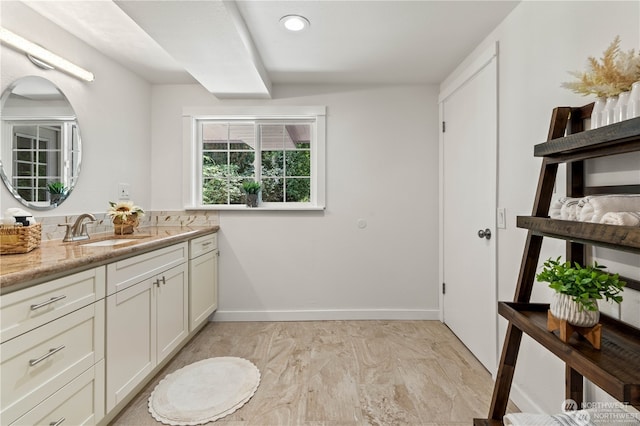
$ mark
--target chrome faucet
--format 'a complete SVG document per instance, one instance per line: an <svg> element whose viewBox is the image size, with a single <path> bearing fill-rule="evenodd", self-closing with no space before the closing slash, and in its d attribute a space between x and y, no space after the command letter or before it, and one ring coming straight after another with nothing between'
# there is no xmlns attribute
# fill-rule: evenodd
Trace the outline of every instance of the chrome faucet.
<svg viewBox="0 0 640 426"><path fill-rule="evenodd" d="M90 238L87 231L87 224L83 222L85 218L88 219L92 222L95 222L96 220L95 216L89 213L85 213L78 216L74 224L68 223L59 224L58 226L65 226L67 227L65 235L62 242L67 242L85 240Z"/></svg>

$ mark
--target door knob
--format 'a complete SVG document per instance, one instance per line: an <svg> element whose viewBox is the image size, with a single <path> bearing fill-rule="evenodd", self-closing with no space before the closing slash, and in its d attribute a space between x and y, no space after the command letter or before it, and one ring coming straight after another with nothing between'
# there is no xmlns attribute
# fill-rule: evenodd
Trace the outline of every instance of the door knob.
<svg viewBox="0 0 640 426"><path fill-rule="evenodd" d="M491 232L489 228L483 230L482 229L478 231L478 237L481 238L485 238L488 240L492 239L491 238Z"/></svg>

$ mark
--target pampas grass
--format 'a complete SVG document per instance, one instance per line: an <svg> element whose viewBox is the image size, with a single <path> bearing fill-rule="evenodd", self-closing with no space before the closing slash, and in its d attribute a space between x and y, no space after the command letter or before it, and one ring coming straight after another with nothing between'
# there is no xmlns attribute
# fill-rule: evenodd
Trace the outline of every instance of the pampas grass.
<svg viewBox="0 0 640 426"><path fill-rule="evenodd" d="M570 71L569 74L576 78L578 81L562 83L562 87L566 88L574 92L585 96L594 94L599 97L606 97L615 96L623 92L630 90L633 83L640 80L640 54L636 54L633 49L627 52L620 51L620 37L616 36L614 40L604 52L603 57L599 60L593 57L588 57L588 70L584 72Z"/></svg>

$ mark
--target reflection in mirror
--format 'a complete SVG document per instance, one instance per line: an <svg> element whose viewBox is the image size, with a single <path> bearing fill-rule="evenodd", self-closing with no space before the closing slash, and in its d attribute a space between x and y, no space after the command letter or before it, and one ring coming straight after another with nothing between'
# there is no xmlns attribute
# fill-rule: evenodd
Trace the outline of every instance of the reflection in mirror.
<svg viewBox="0 0 640 426"><path fill-rule="evenodd" d="M81 144L76 115L65 95L52 83L42 77L30 76L19 79L6 89L1 98L2 136L0 147L0 174L9 191L24 205L37 210L53 209L68 197L78 178L81 158Z"/></svg>

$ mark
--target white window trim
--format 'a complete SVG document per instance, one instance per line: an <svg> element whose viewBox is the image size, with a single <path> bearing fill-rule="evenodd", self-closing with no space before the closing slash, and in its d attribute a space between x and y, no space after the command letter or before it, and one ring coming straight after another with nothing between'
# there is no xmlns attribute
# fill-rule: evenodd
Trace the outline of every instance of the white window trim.
<svg viewBox="0 0 640 426"><path fill-rule="evenodd" d="M183 205L186 210L240 210L263 211L288 210L295 211L316 211L325 209L326 195L326 106L216 106L203 108L184 107L182 116L183 120ZM201 165L199 159L199 148L197 124L199 120L214 119L245 119L249 120L270 119L306 119L314 117L316 121L315 130L315 143L312 149L312 192L311 203L261 203L257 208L250 208L243 205L200 205L200 198L199 177L202 173Z"/></svg>

